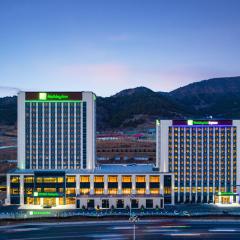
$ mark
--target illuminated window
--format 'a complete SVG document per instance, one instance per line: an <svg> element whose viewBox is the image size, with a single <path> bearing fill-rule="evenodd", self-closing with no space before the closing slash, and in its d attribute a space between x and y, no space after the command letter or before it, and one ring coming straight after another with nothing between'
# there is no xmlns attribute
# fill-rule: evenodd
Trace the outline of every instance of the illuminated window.
<svg viewBox="0 0 240 240"><path fill-rule="evenodd" d="M11 188L10 193L11 194L15 195L20 193L18 188Z"/></svg>
<svg viewBox="0 0 240 240"><path fill-rule="evenodd" d="M24 177L24 182L27 183L33 183L33 177Z"/></svg>
<svg viewBox="0 0 240 240"><path fill-rule="evenodd" d="M49 177L50 178L45 178L41 179L45 182L43 183L56 183L57 182L57 178Z"/></svg>
<svg viewBox="0 0 240 240"><path fill-rule="evenodd" d="M137 194L145 194L145 188L137 188L136 191Z"/></svg>
<svg viewBox="0 0 240 240"><path fill-rule="evenodd" d="M104 176L95 176L94 178L94 182L104 182Z"/></svg>
<svg viewBox="0 0 240 240"><path fill-rule="evenodd" d="M108 182L118 182L118 177L116 176L108 176Z"/></svg>
<svg viewBox="0 0 240 240"><path fill-rule="evenodd" d="M150 182L159 183L159 176L150 176Z"/></svg>
<svg viewBox="0 0 240 240"><path fill-rule="evenodd" d="M80 182L90 182L90 176L80 176Z"/></svg>
<svg viewBox="0 0 240 240"><path fill-rule="evenodd" d="M11 176L11 183L19 183L19 176Z"/></svg>
<svg viewBox="0 0 240 240"><path fill-rule="evenodd" d="M37 183L42 183L43 182L43 178L37 177Z"/></svg>
<svg viewBox="0 0 240 240"><path fill-rule="evenodd" d="M131 182L131 176L122 176L122 182Z"/></svg>
<svg viewBox="0 0 240 240"><path fill-rule="evenodd" d="M66 188L66 194L76 194L76 189L74 188Z"/></svg>
<svg viewBox="0 0 240 240"><path fill-rule="evenodd" d="M108 193L111 194L117 194L118 193L118 189L116 188L110 188L109 190L108 188Z"/></svg>
<svg viewBox="0 0 240 240"><path fill-rule="evenodd" d="M123 194L131 194L131 188L123 188L122 191Z"/></svg>
<svg viewBox="0 0 240 240"><path fill-rule="evenodd" d="M145 176L136 176L136 182L142 183L145 182Z"/></svg>
<svg viewBox="0 0 240 240"><path fill-rule="evenodd" d="M76 177L74 176L67 176L67 182L71 183L69 182L74 183L76 182Z"/></svg>
<svg viewBox="0 0 240 240"><path fill-rule="evenodd" d="M86 195L90 193L90 189L88 188L81 188L80 190L80 194Z"/></svg>
<svg viewBox="0 0 240 240"><path fill-rule="evenodd" d="M150 193L153 194L159 194L160 192L161 191L157 188L153 189L150 189Z"/></svg>
<svg viewBox="0 0 240 240"><path fill-rule="evenodd" d="M103 194L104 193L104 189L102 188L96 188L94 189L95 193L95 194L100 195L98 194Z"/></svg>
<svg viewBox="0 0 240 240"><path fill-rule="evenodd" d="M75 204L76 201L75 198L67 197L66 200L66 204Z"/></svg>
<svg viewBox="0 0 240 240"><path fill-rule="evenodd" d="M47 192L56 192L56 188L44 188L44 190L42 191Z"/></svg>
<svg viewBox="0 0 240 240"><path fill-rule="evenodd" d="M171 187L164 187L164 194L171 194Z"/></svg>

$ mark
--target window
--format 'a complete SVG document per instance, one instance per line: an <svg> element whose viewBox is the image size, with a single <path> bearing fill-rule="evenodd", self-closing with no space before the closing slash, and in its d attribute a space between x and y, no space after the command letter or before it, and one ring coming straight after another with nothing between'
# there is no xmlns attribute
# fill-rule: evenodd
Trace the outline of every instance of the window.
<svg viewBox="0 0 240 240"><path fill-rule="evenodd" d="M80 190L80 194L86 195L90 193L90 189L88 188L81 188Z"/></svg>
<svg viewBox="0 0 240 240"><path fill-rule="evenodd" d="M104 182L104 176L95 176L94 178L94 182Z"/></svg>
<svg viewBox="0 0 240 240"><path fill-rule="evenodd" d="M118 177L116 176L108 176L108 182L118 182Z"/></svg>
<svg viewBox="0 0 240 240"><path fill-rule="evenodd" d="M153 182L158 183L159 181L159 176L150 176L150 182Z"/></svg>
<svg viewBox="0 0 240 240"><path fill-rule="evenodd" d="M131 182L131 176L122 176L122 182Z"/></svg>
<svg viewBox="0 0 240 240"><path fill-rule="evenodd" d="M76 181L76 177L74 176L67 176L67 182L71 183L75 183Z"/></svg>
<svg viewBox="0 0 240 240"><path fill-rule="evenodd" d="M137 188L136 190L137 194L145 194L145 188Z"/></svg>
<svg viewBox="0 0 240 240"><path fill-rule="evenodd" d="M66 188L66 194L76 194L75 188Z"/></svg>
<svg viewBox="0 0 240 240"><path fill-rule="evenodd" d="M159 194L160 192L160 190L156 188L157 189L150 189L150 193L153 194Z"/></svg>
<svg viewBox="0 0 240 240"><path fill-rule="evenodd" d="M90 176L80 176L80 182L90 182Z"/></svg>
<svg viewBox="0 0 240 240"><path fill-rule="evenodd" d="M24 177L24 182L27 183L33 183L33 177Z"/></svg>
<svg viewBox="0 0 240 240"><path fill-rule="evenodd" d="M11 183L19 183L19 176L11 176Z"/></svg>
<svg viewBox="0 0 240 240"><path fill-rule="evenodd" d="M122 191L123 194L131 194L131 188L123 188Z"/></svg>
<svg viewBox="0 0 240 240"><path fill-rule="evenodd" d="M56 188L44 188L44 190L42 191L47 192L56 192Z"/></svg>
<svg viewBox="0 0 240 240"><path fill-rule="evenodd" d="M118 189L116 188L110 188L109 190L108 188L108 193L111 194L117 194L118 193Z"/></svg>
<svg viewBox="0 0 240 240"><path fill-rule="evenodd" d="M11 194L16 195L20 193L18 188L11 188L10 193Z"/></svg>
<svg viewBox="0 0 240 240"><path fill-rule="evenodd" d="M136 182L142 182L140 183L145 182L145 176L136 176Z"/></svg>
<svg viewBox="0 0 240 240"><path fill-rule="evenodd" d="M104 193L104 189L102 188L96 188L94 189L95 193L95 194L100 195L98 194L103 194Z"/></svg>
<svg viewBox="0 0 240 240"><path fill-rule="evenodd" d="M66 200L66 204L75 204L75 200L76 202L75 198L67 197Z"/></svg>

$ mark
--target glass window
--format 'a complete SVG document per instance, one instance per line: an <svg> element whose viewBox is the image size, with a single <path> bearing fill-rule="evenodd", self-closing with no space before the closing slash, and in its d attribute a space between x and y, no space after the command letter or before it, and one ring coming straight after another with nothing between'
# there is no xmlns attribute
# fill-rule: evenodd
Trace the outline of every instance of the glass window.
<svg viewBox="0 0 240 240"><path fill-rule="evenodd" d="M20 182L19 177L20 176L11 176L11 183L19 183Z"/></svg>
<svg viewBox="0 0 240 240"><path fill-rule="evenodd" d="M76 181L76 177L74 176L67 176L67 182L75 183Z"/></svg>
<svg viewBox="0 0 240 240"><path fill-rule="evenodd" d="M27 183L33 183L33 177L26 177L25 175L24 180L24 182Z"/></svg>
<svg viewBox="0 0 240 240"><path fill-rule="evenodd" d="M145 182L145 176L136 176L136 182Z"/></svg>
<svg viewBox="0 0 240 240"><path fill-rule="evenodd" d="M103 194L104 193L104 189L102 188L95 188L94 191L95 189L95 194Z"/></svg>
<svg viewBox="0 0 240 240"><path fill-rule="evenodd" d="M150 176L150 182L153 182L158 183L159 181L159 176Z"/></svg>
<svg viewBox="0 0 240 240"><path fill-rule="evenodd" d="M131 176L122 176L122 182L131 182Z"/></svg>
<svg viewBox="0 0 240 240"><path fill-rule="evenodd" d="M80 176L80 182L90 182L90 176Z"/></svg>
<svg viewBox="0 0 240 240"><path fill-rule="evenodd" d="M104 182L104 176L95 176L94 178L94 182Z"/></svg>
<svg viewBox="0 0 240 240"><path fill-rule="evenodd" d="M76 189L74 188L66 188L66 194L76 194Z"/></svg>
<svg viewBox="0 0 240 240"><path fill-rule="evenodd" d="M108 182L118 182L118 177L116 176L108 176Z"/></svg>

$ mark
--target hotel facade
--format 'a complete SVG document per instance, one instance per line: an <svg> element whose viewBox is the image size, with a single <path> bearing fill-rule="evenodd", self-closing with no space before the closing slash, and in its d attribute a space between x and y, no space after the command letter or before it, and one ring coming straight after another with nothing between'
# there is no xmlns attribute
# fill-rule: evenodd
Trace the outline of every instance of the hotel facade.
<svg viewBox="0 0 240 240"><path fill-rule="evenodd" d="M174 188L173 173L161 172L152 164L138 165L134 164L128 165L96 165L96 139L95 135L96 131L95 115L96 109L96 96L90 92L20 92L18 96L18 169L7 174L7 193L6 204L16 204L28 208L56 207L65 208L159 208L163 208L165 204L174 204Z"/></svg>
<svg viewBox="0 0 240 240"><path fill-rule="evenodd" d="M169 172L174 174L174 195L176 203L239 203L240 181L239 173L240 139L240 120L161 120L156 122L156 166L163 172Z"/></svg>

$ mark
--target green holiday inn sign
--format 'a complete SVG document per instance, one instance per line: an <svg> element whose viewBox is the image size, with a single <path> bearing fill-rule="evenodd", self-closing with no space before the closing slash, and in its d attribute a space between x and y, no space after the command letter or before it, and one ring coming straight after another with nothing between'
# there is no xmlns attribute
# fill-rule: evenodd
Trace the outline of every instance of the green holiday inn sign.
<svg viewBox="0 0 240 240"><path fill-rule="evenodd" d="M54 94L42 92L40 93L39 94L39 100L43 101L52 100L69 100L69 95L63 94L58 94L52 93Z"/></svg>
<svg viewBox="0 0 240 240"><path fill-rule="evenodd" d="M36 197L58 197L61 195L59 193L53 192L34 192L33 196Z"/></svg>

